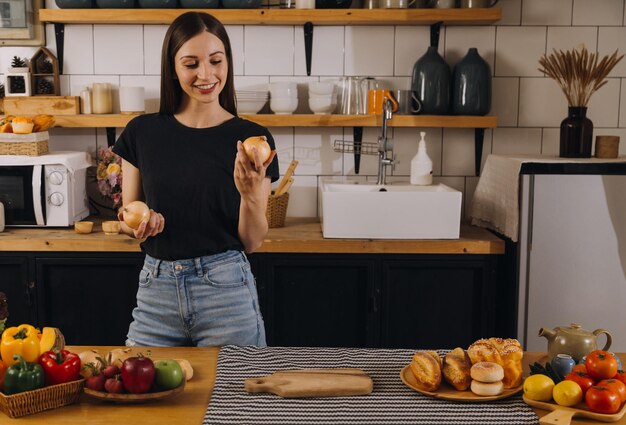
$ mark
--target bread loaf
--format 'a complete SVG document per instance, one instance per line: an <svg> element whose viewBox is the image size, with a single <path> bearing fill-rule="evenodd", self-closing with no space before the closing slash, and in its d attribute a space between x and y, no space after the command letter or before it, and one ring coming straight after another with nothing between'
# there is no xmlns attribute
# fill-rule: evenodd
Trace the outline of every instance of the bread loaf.
<svg viewBox="0 0 626 425"><path fill-rule="evenodd" d="M517 387L522 384L522 364L523 352L520 343L515 339L490 338L488 339L481 339L473 343L467 350L469 356L472 364L484 361L496 363L503 367L504 372L503 385L505 389Z"/></svg>
<svg viewBox="0 0 626 425"><path fill-rule="evenodd" d="M420 352L416 352L410 364L410 368L417 381L417 386L424 391L432 392L437 390L441 383L442 374L441 373L441 366L438 360L436 360L432 353Z"/></svg>
<svg viewBox="0 0 626 425"><path fill-rule="evenodd" d="M462 348L458 347L445 355L442 370L444 379L447 382L457 390L464 391L470 387L471 381L470 371L471 365L470 359L466 352Z"/></svg>

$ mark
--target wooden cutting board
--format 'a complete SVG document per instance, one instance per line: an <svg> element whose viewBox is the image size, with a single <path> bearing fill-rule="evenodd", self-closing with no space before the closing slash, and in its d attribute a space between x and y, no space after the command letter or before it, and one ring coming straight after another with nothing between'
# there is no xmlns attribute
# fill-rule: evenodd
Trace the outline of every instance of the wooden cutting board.
<svg viewBox="0 0 626 425"><path fill-rule="evenodd" d="M370 377L361 369L305 369L301 370L288 370L278 371L269 376L245 379L245 391L252 393L269 392L285 398L314 397L349 396L358 395L366 395L371 393L373 389L373 383Z"/></svg>
<svg viewBox="0 0 626 425"><path fill-rule="evenodd" d="M581 407L570 407L560 406L554 403L531 400L524 396L523 399L528 405L546 410L551 410L551 413L540 418L539 423L542 425L566 425L570 424L573 417L583 417L592 419L596 421L607 422L617 422L623 417L626 412L626 402L616 414L603 414L593 412L584 408L584 403L577 405Z"/></svg>

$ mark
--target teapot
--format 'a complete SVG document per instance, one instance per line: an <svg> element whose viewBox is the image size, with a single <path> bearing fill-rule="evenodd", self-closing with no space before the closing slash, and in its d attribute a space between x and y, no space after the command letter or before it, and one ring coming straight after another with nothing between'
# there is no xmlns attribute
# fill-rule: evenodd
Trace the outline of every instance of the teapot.
<svg viewBox="0 0 626 425"><path fill-rule="evenodd" d="M555 327L554 329L544 328L540 328L538 335L544 337L548 340L548 355L550 360L558 354L569 354L578 362L589 353L597 349L597 336L601 334L606 334L606 344L602 350L608 350L612 342L612 337L610 333L603 329L597 329L591 332L582 328L580 324L573 323L568 327Z"/></svg>

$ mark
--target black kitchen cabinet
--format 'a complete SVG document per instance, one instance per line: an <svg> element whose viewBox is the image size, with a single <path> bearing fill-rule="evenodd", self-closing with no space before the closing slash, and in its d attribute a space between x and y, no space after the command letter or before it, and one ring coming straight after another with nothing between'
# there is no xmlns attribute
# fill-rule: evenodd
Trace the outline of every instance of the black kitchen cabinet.
<svg viewBox="0 0 626 425"><path fill-rule="evenodd" d="M35 303L34 294L34 283L29 277L29 266L28 258L24 256L2 256L0 259L0 291L6 294L9 310L9 315L6 325L7 327L30 323L34 323L36 319L34 307Z"/></svg>

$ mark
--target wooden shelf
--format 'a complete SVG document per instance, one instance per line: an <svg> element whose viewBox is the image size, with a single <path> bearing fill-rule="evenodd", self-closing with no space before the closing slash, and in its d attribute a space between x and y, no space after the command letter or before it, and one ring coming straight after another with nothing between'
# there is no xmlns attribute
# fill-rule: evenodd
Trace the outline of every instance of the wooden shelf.
<svg viewBox="0 0 626 425"><path fill-rule="evenodd" d="M382 117L373 115L340 115L336 114L328 115L299 114L289 115L260 114L262 115L241 115L241 117L267 127L378 127L382 125ZM390 127L418 127L471 128L497 128L497 116L443 116L421 115L395 115L389 123ZM125 127L130 120L137 115L113 114L93 115L61 115L55 116L55 126L71 128L102 127Z"/></svg>
<svg viewBox="0 0 626 425"><path fill-rule="evenodd" d="M301 9L40 9L39 13L40 21L46 23L85 24L169 24L179 15L191 10L207 12L213 15L225 24L270 25L298 25L308 22L319 25L429 25L441 22L447 25L481 25L493 23L501 19L501 8L460 8L456 9L316 9L309 10Z"/></svg>

